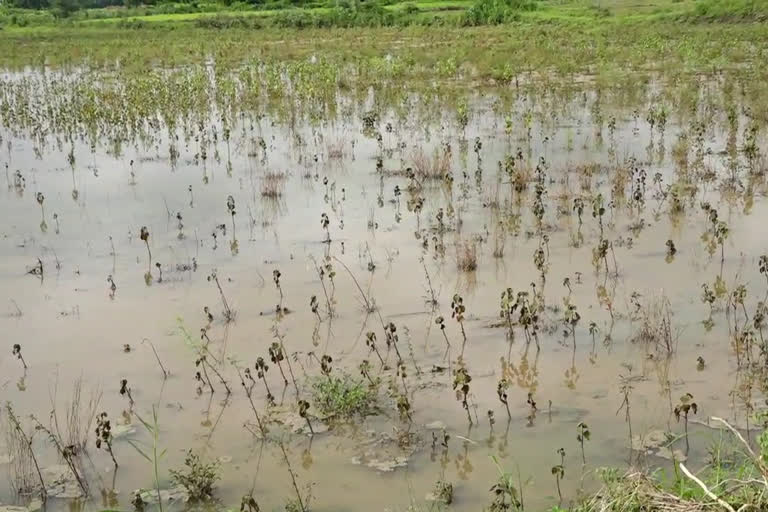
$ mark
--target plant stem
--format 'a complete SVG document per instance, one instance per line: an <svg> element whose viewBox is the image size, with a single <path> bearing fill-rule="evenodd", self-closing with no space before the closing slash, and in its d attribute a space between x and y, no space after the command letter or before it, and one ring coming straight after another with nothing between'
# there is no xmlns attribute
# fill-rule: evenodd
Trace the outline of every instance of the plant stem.
<svg viewBox="0 0 768 512"><path fill-rule="evenodd" d="M41 490L41 498L45 503L47 499L47 493L45 483L36 457L32 449L32 437L27 437L22 428L17 417L12 410L10 402L6 404L6 409L9 419L13 425L14 429L26 446L34 465L40 482Z"/></svg>
<svg viewBox="0 0 768 512"><path fill-rule="evenodd" d="M306 512L306 508L305 508L301 494L296 478L295 474L290 464L284 444L282 439L279 444L292 481L292 484L296 493L299 506L301 512Z"/></svg>

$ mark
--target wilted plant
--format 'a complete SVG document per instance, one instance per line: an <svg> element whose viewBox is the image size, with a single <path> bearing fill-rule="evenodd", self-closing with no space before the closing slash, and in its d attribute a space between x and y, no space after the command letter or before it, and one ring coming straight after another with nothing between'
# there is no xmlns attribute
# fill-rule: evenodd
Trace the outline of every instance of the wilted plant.
<svg viewBox="0 0 768 512"><path fill-rule="evenodd" d="M759 258L758 267L759 273L765 277L768 285L768 255L761 255ZM766 293L766 298L768 301L768 290Z"/></svg>
<svg viewBox="0 0 768 512"><path fill-rule="evenodd" d="M528 393L528 397L526 400L529 409L527 418L529 427L533 427L533 422L536 418L536 413L539 409L536 405L536 401L533 397L533 394L530 390Z"/></svg>
<svg viewBox="0 0 768 512"><path fill-rule="evenodd" d="M29 369L22 355L21 349L21 345L17 343L13 345L12 350L12 355L16 356L17 359L21 361L24 370L25 370Z"/></svg>
<svg viewBox="0 0 768 512"><path fill-rule="evenodd" d="M388 350L394 348L397 358L398 365L403 359L400 353L398 344L399 340L399 336L397 333L397 328L393 322L390 322L384 326L386 341Z"/></svg>
<svg viewBox="0 0 768 512"><path fill-rule="evenodd" d="M308 412L310 405L308 401L304 400L299 400L297 403L299 415L306 421L311 434L314 435L315 433L311 424L309 417Z"/></svg>
<svg viewBox="0 0 768 512"><path fill-rule="evenodd" d="M589 328L589 332L592 340L592 344L591 357L596 359L596 350L595 352L596 344L596 335L600 330L596 323L594 321L590 321Z"/></svg>
<svg viewBox="0 0 768 512"><path fill-rule="evenodd" d="M330 221L328 216L326 213L322 213L320 221L322 229L325 231L326 235L324 242L330 244L331 240L329 230Z"/></svg>
<svg viewBox="0 0 768 512"><path fill-rule="evenodd" d="M177 227L178 231L177 235L177 239L182 240L186 237L185 236L183 230L184 226L183 222L183 218L181 212L177 212L176 216L177 222Z"/></svg>
<svg viewBox="0 0 768 512"><path fill-rule="evenodd" d="M152 259L151 252L148 241L150 236L150 234L146 226L142 226L140 230L140 239L144 242L148 252L148 268L151 269Z"/></svg>
<svg viewBox="0 0 768 512"><path fill-rule="evenodd" d="M690 413L696 414L698 410L698 406L696 402L693 401L693 394L687 393L680 397L678 405L674 409L674 414L678 423L682 415L684 421L684 425L686 444L686 454L689 450L688 421L688 417Z"/></svg>
<svg viewBox="0 0 768 512"><path fill-rule="evenodd" d="M526 291L522 291L517 294L516 306L519 311L518 323L523 327L527 346L530 344L531 338L535 341L538 351L540 348L538 336L539 323L538 306L527 299L530 294Z"/></svg>
<svg viewBox="0 0 768 512"><path fill-rule="evenodd" d="M447 350L449 350L451 345L449 341L445 332L445 320L443 316L439 316L435 318L435 324L439 326L445 341L446 342Z"/></svg>
<svg viewBox="0 0 768 512"><path fill-rule="evenodd" d="M280 296L280 300L276 309L279 315L282 312L283 308L282 306L283 302L283 292L280 283L281 274L280 270L276 269L273 272L273 280L275 284Z"/></svg>
<svg viewBox="0 0 768 512"><path fill-rule="evenodd" d="M508 415L508 419L511 420L511 413L509 408L507 391L509 387L509 381L505 378L501 378L497 384L497 395L499 400L505 407L506 411Z"/></svg>
<svg viewBox="0 0 768 512"><path fill-rule="evenodd" d="M749 322L749 316L746 309L745 302L747 294L747 290L745 284L737 284L731 293L731 300L733 308L735 314L737 305L740 305L744 314L745 318L745 324Z"/></svg>
<svg viewBox="0 0 768 512"><path fill-rule="evenodd" d="M203 348L196 359L195 364L196 368L200 368L195 372L195 380L200 383L201 386L197 389L198 394L202 393L202 388L206 386L214 393L215 391L207 371L209 366L207 360L207 355L205 349ZM199 370L202 369L202 372Z"/></svg>
<svg viewBox="0 0 768 512"><path fill-rule="evenodd" d="M556 485L559 498L559 502L562 503L562 496L560 484L560 480L564 478L565 472L564 467L565 451L561 446L557 451L561 459L561 463L552 467L551 470L552 475L554 475L556 481Z"/></svg>
<svg viewBox="0 0 768 512"><path fill-rule="evenodd" d="M127 379L123 378L120 382L119 394L128 398L130 407L134 406L134 401L131 393L131 389L128 385Z"/></svg>
<svg viewBox="0 0 768 512"><path fill-rule="evenodd" d="M277 365L284 380L285 385L288 386L288 380L282 368L282 362L285 358L281 345L277 342L273 342L269 348L269 353L270 359L272 363Z"/></svg>
<svg viewBox="0 0 768 512"><path fill-rule="evenodd" d="M575 329L581 317L577 310L576 305L568 303L566 307L564 314L564 322L568 328L570 332L573 342L573 346L575 350L576 347L576 342Z"/></svg>
<svg viewBox="0 0 768 512"><path fill-rule="evenodd" d="M472 418L470 412L468 399L472 378L465 366L460 366L454 373L453 389L456 391L457 399L461 400L462 406L465 410L467 414L469 425L473 424Z"/></svg>
<svg viewBox="0 0 768 512"><path fill-rule="evenodd" d="M235 201L234 196L230 195L227 198L227 209L230 214L232 222L232 226L233 238L236 238L235 223L235 218L236 212Z"/></svg>
<svg viewBox="0 0 768 512"><path fill-rule="evenodd" d="M456 319L460 326L463 339L462 344L461 356L463 357L465 347L467 339L466 333L464 327L464 314L466 309L463 303L463 298L459 294L455 294L451 303L452 314L452 318Z"/></svg>
<svg viewBox="0 0 768 512"><path fill-rule="evenodd" d="M407 394L407 389L402 392L396 394L396 407L400 416L401 420L405 421L406 419L410 422L412 422L411 409L411 404Z"/></svg>
<svg viewBox="0 0 768 512"><path fill-rule="evenodd" d="M331 298L335 293L335 283L334 279L336 275L336 273L330 261L326 261L320 269L320 276L321 280L327 276L331 284Z"/></svg>
<svg viewBox="0 0 768 512"><path fill-rule="evenodd" d="M500 302L500 317L506 322L507 332L507 338L509 342L510 350L511 352L511 346L514 340L514 335L512 315L518 307L518 303L515 298L512 288L507 288L502 292Z"/></svg>
<svg viewBox="0 0 768 512"><path fill-rule="evenodd" d="M716 295L712 290L706 282L702 286L703 293L702 291L701 301L709 305L709 316L707 320L705 320L705 327L708 323L710 327L714 324L712 318L714 303L716 300Z"/></svg>
<svg viewBox="0 0 768 512"><path fill-rule="evenodd" d="M370 351L375 352L383 368L385 364L384 360L381 356L376 344L376 334L372 331L368 331L366 335L366 345Z"/></svg>
<svg viewBox="0 0 768 512"><path fill-rule="evenodd" d="M112 275L110 273L107 278L107 282L109 283L110 287L110 298L114 298L115 294L117 288Z"/></svg>
<svg viewBox="0 0 768 512"><path fill-rule="evenodd" d="M265 361L262 357L258 357L255 364L255 369L257 373L257 378L259 378L263 381L267 394L267 400L270 405L274 405L275 403L274 397L271 392L268 385L266 378L266 374L269 368Z"/></svg>
<svg viewBox="0 0 768 512"><path fill-rule="evenodd" d="M584 209L584 202L582 198L578 197L573 199L573 211L577 213L579 225L580 227L582 224L582 217Z"/></svg>
<svg viewBox="0 0 768 512"><path fill-rule="evenodd" d="M41 192L37 192L36 199L41 208L41 219L40 228L42 232L47 232L47 224L45 220L44 201L45 197Z"/></svg>
<svg viewBox="0 0 768 512"><path fill-rule="evenodd" d="M590 441L591 433L587 424L583 422L579 422L577 425L577 440L580 444L582 454L582 458L583 464L586 464L584 446L584 441Z"/></svg>
<svg viewBox="0 0 768 512"><path fill-rule="evenodd" d="M321 363L321 372L330 382L331 377L333 358L329 355L326 354L322 356L320 363Z"/></svg>
<svg viewBox="0 0 768 512"><path fill-rule="evenodd" d="M310 299L310 308L313 313L317 316L319 322L322 322L322 319L319 313L319 303L316 295L312 295Z"/></svg>
<svg viewBox="0 0 768 512"><path fill-rule="evenodd" d="M674 243L675 242L670 239L666 241L666 255L665 259L667 263L669 263L673 260L675 255L677 251L676 247Z"/></svg>
<svg viewBox="0 0 768 512"><path fill-rule="evenodd" d="M261 417L258 412L253 401L252 393L255 382L251 374L250 369L246 367L243 372L236 364L235 366L242 386L245 392L252 410L256 419L259 430L262 436L266 436L267 432L266 426L264 422L262 422Z"/></svg>
<svg viewBox="0 0 768 512"><path fill-rule="evenodd" d="M111 429L111 423L106 412L103 412L96 417L97 424L96 427L96 439L95 444L97 449L102 448L109 453L117 470L118 464L114 455L113 449L112 447L113 437Z"/></svg>
<svg viewBox="0 0 768 512"><path fill-rule="evenodd" d="M597 194L592 201L592 214L593 218L597 218L598 220L600 231L600 238L602 241L604 232L603 225L603 217L606 211L604 206L604 202L602 194Z"/></svg>
<svg viewBox="0 0 768 512"><path fill-rule="evenodd" d="M628 426L628 438L631 444L632 434L631 414L630 407L630 397L634 387L632 385L633 379L631 375L631 367L630 369L630 375L625 377L625 376L620 375L620 392L623 398L622 402L616 413L617 415L623 408L625 411L625 420ZM630 458L631 456L631 450L630 452Z"/></svg>
<svg viewBox="0 0 768 512"><path fill-rule="evenodd" d="M371 388L375 388L377 386L377 382L372 378L371 373L371 367L370 362L365 358L358 366L361 375L365 377L369 382Z"/></svg>
<svg viewBox="0 0 768 512"><path fill-rule="evenodd" d="M599 272L600 263L603 262L605 269L606 279L609 274L609 269L607 257L608 251L610 247L610 243L605 239L601 238L596 246L592 249L593 257L593 264L595 267L596 272Z"/></svg>
<svg viewBox="0 0 768 512"><path fill-rule="evenodd" d="M213 269L211 273L207 278L209 282L213 281L215 283L220 294L221 301L224 308L224 316L227 322L234 320L234 313L230 307L224 293L219 281L216 269Z"/></svg>

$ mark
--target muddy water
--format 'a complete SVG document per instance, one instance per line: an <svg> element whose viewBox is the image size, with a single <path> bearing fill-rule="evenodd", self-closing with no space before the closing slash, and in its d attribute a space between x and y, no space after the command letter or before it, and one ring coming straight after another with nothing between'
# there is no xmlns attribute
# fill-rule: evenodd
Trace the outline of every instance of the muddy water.
<svg viewBox="0 0 768 512"><path fill-rule="evenodd" d="M498 475L492 456L523 480L526 504L536 511L559 502L550 468L561 461L556 449L565 448L564 502L577 498L580 488L595 488L595 467L626 464L629 456L643 464L668 466L666 459L629 452L629 430L640 436L655 430L682 432L670 409L686 391L695 395L701 420L714 415L745 423L744 405L730 394L738 382L724 313L719 311L710 332L703 327L709 308L700 302L701 285L720 273L719 252L711 258L699 239L707 224L698 201L710 201L730 225L723 275L729 286L736 280L748 284L750 309L765 290L756 259L766 251L764 184L755 185L753 205L725 201L714 183L703 183L685 216L670 218L667 204L652 198L652 176L658 171L671 184L676 168L670 149L683 127L670 122L662 139L650 131L627 112L618 112L615 133L598 141L589 108L574 104L558 122L533 120L529 141L520 121L511 138L487 97L476 102L466 134L443 119L428 127L401 126L395 119L383 118L384 172L376 172L377 142L363 135L358 120L292 130L265 117L255 127L235 126L230 144L210 144L204 161L197 141L179 136L177 162L168 159L168 137L159 134L151 144L126 145L118 158L100 146L74 143L74 166L51 139L36 159L32 139L4 128L1 162L7 169L8 186L0 189L0 322L6 343L0 363L0 394L21 415L36 414L45 424L53 407L63 419L76 380L82 378L84 396L100 395L99 407L117 424L136 427L128 439L150 441L137 419L158 410L161 446L169 451L161 463L163 486L190 448L223 463L217 495L222 505L235 507L250 489L264 510L278 509L294 491L278 444L263 443L248 432L255 420L235 370L268 355L274 327L282 334L302 391L308 396L308 380L321 374L312 353L332 355L334 372L357 375L360 361L376 359L365 347L365 332L375 330L386 353L381 323L394 321L407 368L413 423L402 422L383 382L380 415L315 436L289 435L275 425L273 438L284 440L301 485L311 484L313 510L406 510L410 504L422 504L438 477L455 484L455 510L476 510L493 499L487 491ZM508 286L519 292L540 279L532 258L539 243L531 210L532 184L519 207L507 206L521 216L519 235L507 234L502 258L493 255L500 212L489 204L510 198L510 186L497 163L520 146L530 168L543 156L547 167L548 267L540 351L525 345L521 328L511 349L510 422L495 392L509 348L504 329L497 326L500 292ZM596 276L591 256L600 232L586 199L582 246L574 247L576 215L558 215L559 195L570 194L562 209L570 213L580 165L597 163L605 168L588 182L608 198L616 164L633 157L649 177L644 211L617 207L606 212L606 236L613 241L618 277ZM94 489L116 489L116 502L101 501L101 493L84 505L129 507L133 489L152 487L151 468L122 437L113 444L120 467L115 476L108 454L89 444L87 468ZM407 179L400 172L418 146L429 152L445 143L451 144L453 185L429 184L421 193L426 201L419 218L407 208ZM467 307L465 360L471 375L472 428L455 394L449 372L432 372L434 366L446 366L444 340L433 319L443 314L454 353L462 343L459 325L449 317L452 294L461 293ZM632 296L643 305L666 296L674 313L675 356L661 362L647 346L629 342L640 326ZM195 352L178 332L181 324L194 337L208 322L202 310L213 311L209 345L234 393L228 398L215 378L215 393L197 391ZM332 256L335 317L318 322L308 305L312 294L326 302L315 263ZM727 160L724 134L715 129L706 135L707 165L724 178ZM581 315L574 344L561 333L565 277L571 279L571 298ZM295 406L295 393L271 366L266 378L282 409ZM456 269L456 243L476 241L479 267L471 273ZM701 464L712 430L691 425L691 458ZM208 277L215 268L236 320L225 323L218 291ZM268 173L285 173L278 200L261 196ZM596 287L603 283L614 292L615 321L598 302ZM366 315L357 285L335 257L346 264L381 314ZM438 209L446 211L445 255L435 249ZM584 468L576 435L579 421L591 426ZM278 318L274 311L280 298L271 276L279 268L287 315ZM45 466L58 461L40 435L33 444ZM621 377L632 377L629 423L620 390ZM266 415L266 392L259 382L254 396L259 412ZM442 425L450 436L447 449L432 446L432 431L442 439ZM385 473L366 465L375 461L404 463ZM152 265L139 234L141 226L149 228ZM20 343L28 370L10 353L12 343ZM135 405L118 393L121 379L127 379ZM407 447L399 446L394 436L409 429L413 435ZM343 157L331 157L328 144L343 141ZM22 501L4 484L1 502ZM439 304L433 311L425 299L430 295L427 275ZM673 239L678 253L667 261L665 241ZM226 203L229 194L235 199L234 231ZM171 375L164 380L149 341ZM471 149L476 136L482 141L481 163ZM329 215L330 245L321 224L322 213ZM539 406L534 418L526 401L529 391ZM44 276L28 274L40 258ZM25 178L23 186L13 183L16 170ZM487 410L494 410L496 424L490 429ZM593 347L589 321L598 326ZM37 192L44 194L43 210L36 200ZM646 227L631 232L640 217ZM117 287L111 297L108 275Z"/></svg>

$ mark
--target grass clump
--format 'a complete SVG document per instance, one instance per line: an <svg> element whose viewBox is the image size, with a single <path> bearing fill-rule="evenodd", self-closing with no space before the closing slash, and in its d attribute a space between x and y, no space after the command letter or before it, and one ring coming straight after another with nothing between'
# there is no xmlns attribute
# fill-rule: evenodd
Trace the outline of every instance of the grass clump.
<svg viewBox="0 0 768 512"><path fill-rule="evenodd" d="M348 375L340 377L332 376L319 379L312 385L313 395L313 401L316 408L324 415L344 420L348 420L357 417L364 417L375 413L377 408L377 397L376 390L363 381L355 379Z"/></svg>
<svg viewBox="0 0 768 512"><path fill-rule="evenodd" d="M173 481L187 490L191 501L202 501L210 499L213 495L215 482L220 479L219 469L219 464L215 462L206 463L202 461L199 455L189 450L185 459L184 468L177 470L169 470Z"/></svg>

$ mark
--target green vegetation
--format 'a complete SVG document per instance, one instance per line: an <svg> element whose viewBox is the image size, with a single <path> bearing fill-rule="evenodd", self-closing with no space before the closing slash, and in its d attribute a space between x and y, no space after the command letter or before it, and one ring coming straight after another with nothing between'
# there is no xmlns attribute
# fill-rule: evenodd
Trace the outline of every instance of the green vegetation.
<svg viewBox="0 0 768 512"><path fill-rule="evenodd" d="M173 481L177 484L183 486L188 493L190 500L194 501L209 500L213 495L215 482L220 479L219 470L219 464L215 462L206 463L201 460L200 455L189 450L185 459L184 467L178 470L170 470L169 472Z"/></svg>
<svg viewBox="0 0 768 512"><path fill-rule="evenodd" d="M538 22L568 21L583 23L593 18L612 23L614 19L626 21L736 22L760 22L768 19L768 6L762 0L666 0L629 3L624 0L597 2L590 0L571 0L563 2L551 0L431 0L409 1L390 0L298 1L273 0L265 2L157 2L139 3L132 0L12 0L0 6L0 26L15 27L71 25L86 26L117 23L123 28L138 28L146 25L193 24L200 27L220 29L238 27L252 29L276 28L369 27L425 25L476 26L525 21Z"/></svg>
<svg viewBox="0 0 768 512"><path fill-rule="evenodd" d="M340 377L330 376L326 378L318 378L312 386L313 404L321 414L343 420L347 420L372 414L376 411L377 401L376 391L363 381L355 379L347 375Z"/></svg>
<svg viewBox="0 0 768 512"><path fill-rule="evenodd" d="M700 0L695 5L691 12L684 13L681 19L711 22L763 22L768 21L768 3L763 0Z"/></svg>

